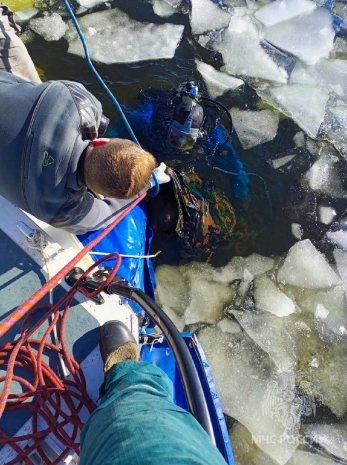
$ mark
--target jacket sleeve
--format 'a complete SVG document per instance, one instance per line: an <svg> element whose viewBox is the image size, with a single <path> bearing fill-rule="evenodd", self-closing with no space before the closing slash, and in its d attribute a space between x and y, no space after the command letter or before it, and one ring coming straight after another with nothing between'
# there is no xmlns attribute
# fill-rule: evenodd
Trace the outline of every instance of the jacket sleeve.
<svg viewBox="0 0 347 465"><path fill-rule="evenodd" d="M102 229L108 226L132 201L138 197L138 195L130 199L124 199L106 198L102 200L96 198L88 191L83 199L83 203L88 204L88 212L81 218L75 218L75 222L71 221L72 216L70 211L69 215L65 218L57 216L51 223L52 226L63 228L67 231L76 234L83 234L87 232Z"/></svg>

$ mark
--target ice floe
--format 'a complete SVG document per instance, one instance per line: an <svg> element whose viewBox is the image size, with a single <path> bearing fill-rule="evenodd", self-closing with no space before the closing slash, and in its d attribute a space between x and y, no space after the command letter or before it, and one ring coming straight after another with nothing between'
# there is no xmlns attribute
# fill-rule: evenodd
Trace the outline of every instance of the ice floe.
<svg viewBox="0 0 347 465"><path fill-rule="evenodd" d="M115 8L107 11L103 11L86 15L80 18L79 22L88 42L90 54L93 60L106 64L117 63L126 63L146 60L172 58L179 43L182 35L184 26L171 24L170 23L159 25L151 23L142 23L132 19L120 9ZM83 49L74 27L70 24L69 30L65 36L69 43L69 53L71 53L83 56Z"/></svg>
<svg viewBox="0 0 347 465"><path fill-rule="evenodd" d="M325 292L322 291L306 292L304 297L299 300L299 305L301 309L311 312L315 316L318 332L321 338L325 340L338 340L342 337L346 337L347 333L347 314L346 309L347 304L345 290L343 286L337 286L333 289Z"/></svg>
<svg viewBox="0 0 347 465"><path fill-rule="evenodd" d="M230 21L229 26L222 34L222 41L213 43L212 48L221 52L225 64L224 68L226 72L232 75L269 80L283 83L287 82L287 73L285 69L277 64L264 49L261 44L262 37L259 31L250 17L246 16L233 16Z"/></svg>
<svg viewBox="0 0 347 465"><path fill-rule="evenodd" d="M322 205L322 206L319 207L319 217L321 222L328 225L329 224L333 221L336 215L336 211L331 207Z"/></svg>
<svg viewBox="0 0 347 465"><path fill-rule="evenodd" d="M319 159L312 165L310 169L305 175L305 179L312 190L324 193L334 198L347 198L347 191L344 189L341 178L340 159L332 153L323 153Z"/></svg>
<svg viewBox="0 0 347 465"><path fill-rule="evenodd" d="M221 29L227 27L229 23L231 15L229 12L223 9L216 3L210 0L191 0L191 10L190 19L192 34L198 35L202 34L208 31Z"/></svg>
<svg viewBox="0 0 347 465"><path fill-rule="evenodd" d="M312 65L316 63L322 58L328 58L330 52L333 48L333 44L335 33L332 24L332 19L330 14L325 8L318 8L307 14L287 20L266 28L265 31L265 39L277 47L297 57L307 64Z"/></svg>
<svg viewBox="0 0 347 465"><path fill-rule="evenodd" d="M211 98L216 98L222 95L224 92L238 88L244 84L242 80L221 72L217 70L212 66L197 60L196 59L197 69L204 79L207 89Z"/></svg>
<svg viewBox="0 0 347 465"><path fill-rule="evenodd" d="M199 339L202 344L217 381L217 386L221 396L225 412L242 423L251 433L256 444L280 465L284 465L293 454L298 444L301 407L295 401L295 376L290 372L280 373L275 369L267 354L243 333L232 334L223 332L217 328L208 327L199 331ZM273 439L267 441L266 437Z"/></svg>
<svg viewBox="0 0 347 465"><path fill-rule="evenodd" d="M347 230L339 230L337 231L328 231L326 235L327 235L327 238L338 246L345 250L347 250Z"/></svg>
<svg viewBox="0 0 347 465"><path fill-rule="evenodd" d="M284 261L277 274L277 280L282 283L300 287L314 289L327 288L336 285L340 283L340 279L330 265L322 253L317 250L309 239L298 242L290 248Z"/></svg>
<svg viewBox="0 0 347 465"><path fill-rule="evenodd" d="M314 443L320 446L324 451L342 459L347 460L347 424L309 424L304 426L303 430L305 436L310 444Z"/></svg>
<svg viewBox="0 0 347 465"><path fill-rule="evenodd" d="M251 111L243 111L233 107L230 111L232 116L234 128L243 148L248 149L272 140L276 137L278 128L279 120L278 114L271 110Z"/></svg>
<svg viewBox="0 0 347 465"><path fill-rule="evenodd" d="M161 17L165 17L165 18L170 16L177 12L177 10L173 7L164 1L162 0L154 0L153 5L153 9L154 13Z"/></svg>
<svg viewBox="0 0 347 465"><path fill-rule="evenodd" d="M256 305L258 309L271 313L279 317L285 317L295 312L295 304L285 293L281 291L269 277L265 275L261 275L255 279L255 287L254 296Z"/></svg>
<svg viewBox="0 0 347 465"><path fill-rule="evenodd" d="M231 283L232 281L245 278L244 277L246 269L250 275L254 277L260 274L265 273L273 268L275 262L272 258L253 253L247 257L233 257L231 261L226 266L218 268L212 269L210 277L217 282Z"/></svg>
<svg viewBox="0 0 347 465"><path fill-rule="evenodd" d="M329 97L329 93L326 89L318 87L312 87L308 85L292 84L292 85L273 87L269 89L270 98L268 101L285 114L292 119L311 137L316 138L325 115L326 107ZM267 94L259 94L267 100Z"/></svg>
<svg viewBox="0 0 347 465"><path fill-rule="evenodd" d="M37 18L31 19L29 25L30 29L43 37L47 41L57 41L63 37L68 28L67 24L64 21L61 16L57 13L53 13L50 15L46 15L41 18Z"/></svg>
<svg viewBox="0 0 347 465"><path fill-rule="evenodd" d="M232 314L250 337L253 341L267 353L276 366L281 371L286 371L294 368L296 361L296 355L295 351L296 343L297 331L306 330L294 318L278 318L275 313L271 314L264 312L253 312L233 311ZM274 306L277 304L274 301Z"/></svg>
<svg viewBox="0 0 347 465"><path fill-rule="evenodd" d="M266 26L272 26L283 21L285 21L303 14L312 12L316 8L316 4L312 1L308 0L275 0L260 8L255 12L254 16Z"/></svg>

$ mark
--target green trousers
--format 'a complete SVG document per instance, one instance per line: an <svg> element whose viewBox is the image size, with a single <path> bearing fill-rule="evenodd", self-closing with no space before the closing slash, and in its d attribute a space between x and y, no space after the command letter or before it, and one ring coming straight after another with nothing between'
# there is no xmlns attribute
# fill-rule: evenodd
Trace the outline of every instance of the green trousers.
<svg viewBox="0 0 347 465"><path fill-rule="evenodd" d="M207 434L191 414L177 406L172 402L173 394L172 383L163 371L152 364L141 362L126 361L118 364L111 368L106 380L106 393L103 397L100 404L90 417L81 433L81 442L80 465L166 465L170 464L203 465L226 465L224 459L212 442Z"/></svg>

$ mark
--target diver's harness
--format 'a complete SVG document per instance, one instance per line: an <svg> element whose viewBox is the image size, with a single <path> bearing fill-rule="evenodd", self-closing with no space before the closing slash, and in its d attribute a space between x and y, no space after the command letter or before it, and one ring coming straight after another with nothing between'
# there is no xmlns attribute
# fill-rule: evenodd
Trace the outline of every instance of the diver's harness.
<svg viewBox="0 0 347 465"><path fill-rule="evenodd" d="M175 119L175 114L171 122L171 128L184 134L189 135L196 141L198 138L203 136L203 127L207 117L203 116L202 122L199 128L193 128L192 123L193 119L192 114L195 108L199 105L203 111L203 106L211 106L221 111L226 115L230 125L227 136L224 142L225 144L231 136L233 128L232 120L230 112L222 103L204 96L200 92L198 85L195 81L189 81L179 84L174 91L174 96L171 102L175 107L184 102L189 113L183 124L179 124Z"/></svg>

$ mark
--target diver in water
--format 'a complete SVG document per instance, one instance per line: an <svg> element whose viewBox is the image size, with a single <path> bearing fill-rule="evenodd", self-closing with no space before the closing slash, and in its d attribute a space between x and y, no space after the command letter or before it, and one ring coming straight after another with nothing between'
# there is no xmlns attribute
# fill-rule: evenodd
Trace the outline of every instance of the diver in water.
<svg viewBox="0 0 347 465"><path fill-rule="evenodd" d="M171 91L146 91L141 94L141 101L135 110L128 108L127 115L143 147L151 152L161 161L169 161L173 169L166 170L171 177L171 182L161 186L159 194L148 202L148 215L149 223L156 232L168 234L175 231L182 240L185 251L209 254L221 241L230 239L236 224L236 216L233 206L242 211L249 203L249 178L239 157L231 142L232 123L229 111L221 104L201 95L197 82L189 81L181 84ZM212 166L226 168L233 174L231 191L229 196L216 187Z"/></svg>

